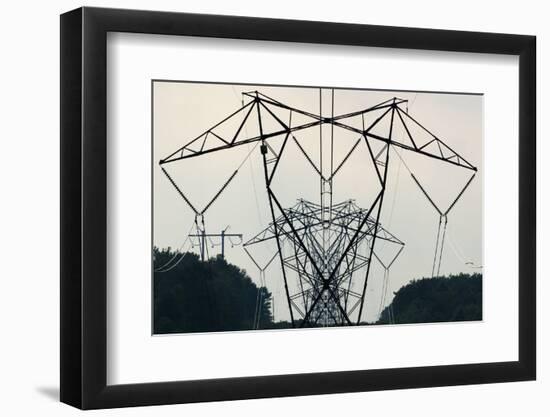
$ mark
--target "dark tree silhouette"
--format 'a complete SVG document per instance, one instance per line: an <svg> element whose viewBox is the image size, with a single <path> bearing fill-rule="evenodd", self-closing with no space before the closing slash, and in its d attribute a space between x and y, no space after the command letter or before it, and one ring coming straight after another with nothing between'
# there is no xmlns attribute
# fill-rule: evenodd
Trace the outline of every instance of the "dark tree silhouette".
<svg viewBox="0 0 550 417"><path fill-rule="evenodd" d="M255 328L255 318L259 316L259 328L272 328L271 306L271 293L264 287L258 288L245 271L229 263L220 256L201 262L195 253L175 253L171 249L159 250L154 248L154 334L174 333L249 330ZM262 300L258 310L258 299Z"/></svg>
<svg viewBox="0 0 550 417"><path fill-rule="evenodd" d="M399 289L391 303L383 311L377 324L385 324L390 323L390 314L393 313L393 322L398 324L409 323L420 323L482 320L482 275L478 273L472 274L461 274L446 277L426 278L414 280Z"/></svg>
<svg viewBox="0 0 550 417"><path fill-rule="evenodd" d="M289 321L274 322L271 313L272 294L264 287L258 287L250 278L245 271L229 263L220 256L201 262L196 254L190 252L184 253L174 252L170 248L162 250L154 248L154 334L247 330L256 329L283 329L293 327ZM377 324L386 324L390 322L390 311L393 311L393 322L398 324L482 320L482 274L460 274L447 277L427 278L412 281L398 290L391 304L384 309Z"/></svg>

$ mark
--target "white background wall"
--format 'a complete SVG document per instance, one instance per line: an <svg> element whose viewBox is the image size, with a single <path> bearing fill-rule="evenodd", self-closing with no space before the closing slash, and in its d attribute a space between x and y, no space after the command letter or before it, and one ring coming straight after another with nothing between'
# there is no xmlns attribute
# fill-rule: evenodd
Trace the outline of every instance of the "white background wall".
<svg viewBox="0 0 550 417"><path fill-rule="evenodd" d="M59 14L83 4L75 1L64 0L55 2L5 2L2 6L1 22L0 147L0 187L2 199L0 206L1 261L0 328L2 335L0 346L0 413L7 416L28 415L74 415L78 411L58 402L59 274ZM95 1L89 0L86 5L334 21L372 24L533 34L538 36L538 114L539 210L538 335L538 381L534 382L292 398L100 411L98 415L178 415L209 416L223 413L228 416L331 415L335 414L433 416L497 415L502 416L544 416L549 414L550 363L545 354L549 348L550 329L546 322L550 309L544 301L550 292L550 285L546 277L550 271L543 259L550 248L548 218L540 214L550 209L550 192L543 187L550 174L550 165L542 166L543 157L550 154L549 145L541 139L548 133L548 123L542 116L545 110L544 99L550 99L549 84L543 74L548 71L550 29L544 2L526 0L519 2L489 1L485 2L465 0L446 4L440 1L411 1L357 2L341 0L331 2L232 0L206 0L191 2L161 0Z"/></svg>

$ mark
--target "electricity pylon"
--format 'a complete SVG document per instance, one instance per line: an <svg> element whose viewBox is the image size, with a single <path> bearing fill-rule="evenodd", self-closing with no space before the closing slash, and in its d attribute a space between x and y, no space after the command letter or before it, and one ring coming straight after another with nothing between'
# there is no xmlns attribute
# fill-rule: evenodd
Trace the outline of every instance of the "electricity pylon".
<svg viewBox="0 0 550 417"><path fill-rule="evenodd" d="M471 182L478 169L421 124L408 113L408 101L395 96L374 106L352 112L334 115L334 91L333 89L331 115L322 114L321 89L318 114L283 103L256 91L242 93L249 100L243 106L194 139L188 142L159 162L163 171L196 216L202 216L238 173L237 169L203 210L199 212L165 170L170 164L183 163L187 160L253 143L259 142L271 222L263 231L245 243L245 248L269 239L276 241L289 311L293 325L308 326L326 326L360 324L365 304L366 291L377 241L384 240L401 247L405 244L382 227L380 221L388 177L392 147L399 158L401 151L436 160L472 172L472 176L460 192L451 207L456 203ZM305 157L305 162L319 178L319 203L301 200L292 208L284 208L273 184L290 143ZM365 209L358 206L351 200L333 202L334 181L352 156L362 151L364 167L375 192ZM357 136L341 160L335 158L334 143L343 132ZM319 139L318 160L302 145L301 133L318 131ZM411 171L410 174L429 200L446 219L447 212L439 209ZM444 231L440 243L439 230L435 254L441 259ZM328 151L330 163L324 165L323 150ZM323 138L323 126L330 127L330 136ZM397 128L404 134L396 135Z"/></svg>

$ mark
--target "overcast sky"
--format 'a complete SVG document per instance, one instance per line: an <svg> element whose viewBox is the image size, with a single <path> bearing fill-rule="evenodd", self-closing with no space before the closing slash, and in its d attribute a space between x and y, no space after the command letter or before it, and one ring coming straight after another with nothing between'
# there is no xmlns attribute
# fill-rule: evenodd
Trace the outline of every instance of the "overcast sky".
<svg viewBox="0 0 550 417"><path fill-rule="evenodd" d="M208 84L176 82L154 82L153 176L154 182L154 244L158 247L181 248L194 221L194 214L160 170L158 162L242 106L242 91L257 90L281 102L314 113L319 114L319 89L284 87ZM467 264L482 265L482 241L483 127L482 123L483 97L478 95L335 89L334 114L341 114L370 107L395 96L409 100L409 114L431 131L479 170L473 182L450 213L441 268L441 274L482 271ZM266 227L271 219L266 192L260 150L252 144L164 165L196 208L202 209L240 164L245 161L235 178L205 214L205 223L208 233L218 233L230 225L229 232L242 233L245 242ZM391 269L389 285L390 295L412 279L431 276L439 216L422 193L395 152L391 150L387 188L381 216L381 225L405 243L405 248ZM402 150L400 155L438 205L445 210L471 176L471 171ZM300 152L289 148L286 152L272 187L285 208L293 206L299 197L319 202L319 180ZM335 203L351 198L366 209L376 192L371 162L359 151L346 164L335 180L333 194ZM274 295L276 320L288 319L289 315L279 264L277 259L266 272L266 285ZM382 268L378 265L373 267L369 281L363 318L369 321L377 320L382 286ZM255 282L259 283L259 272L240 246L227 244L226 259L244 268ZM334 136L335 161L341 160L358 136L339 129ZM319 161L319 128L299 135L304 147L315 161ZM266 262L275 251L275 244L254 248L254 254L260 262ZM322 89L323 115L331 114L331 89ZM395 248L389 245L376 245L380 255L390 259ZM323 147L330 141L330 128L327 124L323 129ZM398 140L404 136L404 131L396 131L393 136ZM210 248L210 255L219 254L220 247ZM183 249L198 252L198 248L190 248L189 240Z"/></svg>

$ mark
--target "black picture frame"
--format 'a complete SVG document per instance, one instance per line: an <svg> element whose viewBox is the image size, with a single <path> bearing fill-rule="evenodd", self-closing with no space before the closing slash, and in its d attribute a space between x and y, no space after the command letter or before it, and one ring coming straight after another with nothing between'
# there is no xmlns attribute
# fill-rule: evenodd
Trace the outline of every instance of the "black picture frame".
<svg viewBox="0 0 550 417"><path fill-rule="evenodd" d="M61 306L60 310L61 328L61 401L82 409L89 409L290 396L534 380L536 376L536 93L536 38L531 36L304 21L83 7L61 15ZM108 32L121 32L312 43L515 55L519 57L519 293L519 361L333 372L116 385L107 386L107 287L106 283L107 207L107 180L106 41Z"/></svg>

